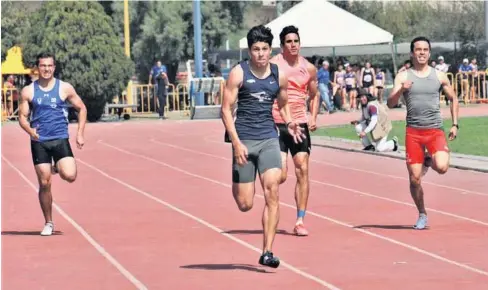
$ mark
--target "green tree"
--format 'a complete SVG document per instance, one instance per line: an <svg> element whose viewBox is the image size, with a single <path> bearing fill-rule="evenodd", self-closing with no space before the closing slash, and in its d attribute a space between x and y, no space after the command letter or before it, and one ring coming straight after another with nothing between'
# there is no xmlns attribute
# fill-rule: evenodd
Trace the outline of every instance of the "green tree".
<svg viewBox="0 0 488 290"><path fill-rule="evenodd" d="M31 18L32 27L37 27L27 33L27 41L29 45L24 48L24 62L30 66L34 64L38 53L45 51L54 53L56 57L56 76L72 84L87 106L89 121L97 121L102 115L105 103L112 100L113 96L120 96L133 73L133 63L124 55L124 51L113 29L111 18L105 14L103 7L98 2L44 2L42 6Z"/></svg>
<svg viewBox="0 0 488 290"><path fill-rule="evenodd" d="M133 56L136 61L136 68L139 79L143 82L147 81L149 72L156 58L161 59L168 67L170 74L170 81L175 74L177 67L180 61L185 61L193 58L194 48L193 21L193 15L192 2L184 1L165 1L163 2L151 2L145 14L142 25L133 45ZM232 23L229 10L224 9L221 2L217 2L201 1L202 23L202 45L205 53L221 47L232 28Z"/></svg>
<svg viewBox="0 0 488 290"><path fill-rule="evenodd" d="M25 43L25 32L29 30L30 24L29 17L30 11L26 9L26 4L21 2L15 3L11 1L2 1L2 14L3 16L1 20L1 59L2 63L5 60L7 51L12 47L17 45L23 47Z"/></svg>

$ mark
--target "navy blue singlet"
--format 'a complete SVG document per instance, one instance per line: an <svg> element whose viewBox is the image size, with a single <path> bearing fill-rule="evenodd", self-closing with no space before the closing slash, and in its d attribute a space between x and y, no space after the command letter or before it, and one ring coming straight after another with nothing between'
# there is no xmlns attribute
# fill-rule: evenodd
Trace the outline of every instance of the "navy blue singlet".
<svg viewBox="0 0 488 290"><path fill-rule="evenodd" d="M278 66L270 62L271 74L267 77L261 80L252 74L248 62L242 62L241 65L243 72L243 81L238 93L235 127L240 140L263 140L273 138L278 138L278 132L272 114L272 106L279 93L279 77Z"/></svg>
<svg viewBox="0 0 488 290"><path fill-rule="evenodd" d="M31 127L36 129L40 142L48 141L58 139L64 139L69 138L68 129L68 114L67 103L60 98L60 83L59 79L55 79L55 84L52 90L48 91L43 91L36 80L33 84L34 88L34 95L32 101L32 108L30 120Z"/></svg>

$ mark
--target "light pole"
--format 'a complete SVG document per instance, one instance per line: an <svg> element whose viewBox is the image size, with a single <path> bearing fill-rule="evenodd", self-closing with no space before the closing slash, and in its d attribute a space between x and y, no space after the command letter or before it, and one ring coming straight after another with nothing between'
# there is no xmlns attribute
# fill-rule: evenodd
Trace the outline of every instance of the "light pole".
<svg viewBox="0 0 488 290"><path fill-rule="evenodd" d="M201 78L203 74L202 63L202 50L201 27L201 17L200 0L193 0L193 16L194 38L194 54L195 74L195 78ZM195 105L200 106L204 105L204 97L203 93L195 93Z"/></svg>
<svg viewBox="0 0 488 290"><path fill-rule="evenodd" d="M129 7L128 0L124 0L124 44L125 52L126 56L130 59L131 58L130 53L130 30L129 11ZM127 103L131 105L134 104L132 96L132 81L130 78L126 89L126 91ZM132 110L130 108L126 108L124 111L127 113Z"/></svg>

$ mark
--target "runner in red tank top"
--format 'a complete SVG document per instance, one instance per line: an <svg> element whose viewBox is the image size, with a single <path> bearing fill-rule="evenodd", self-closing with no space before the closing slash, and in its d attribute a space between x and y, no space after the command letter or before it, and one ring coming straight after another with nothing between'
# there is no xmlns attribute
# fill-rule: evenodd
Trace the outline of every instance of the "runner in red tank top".
<svg viewBox="0 0 488 290"><path fill-rule="evenodd" d="M309 132L316 130L316 120L319 108L320 96L318 92L317 71L315 67L299 54L300 50L300 38L297 27L291 26L286 26L280 34L280 39L282 52L273 58L271 62L278 64L279 68L287 74L288 78L288 102L293 120L299 123L304 129L305 137L301 143L295 143L292 136L287 132L286 125L282 119L277 104L274 105L273 112L273 117L279 129L280 135L280 144L283 164L282 171L282 183L286 180L287 174L287 157L289 151L293 158L297 180L295 191L295 199L297 203L297 219L294 231L295 234L301 236L307 236L308 232L304 226L303 220L307 206L309 191L309 180L308 176L309 158L311 147L311 142ZM307 102L310 97L311 117L309 118L307 114Z"/></svg>

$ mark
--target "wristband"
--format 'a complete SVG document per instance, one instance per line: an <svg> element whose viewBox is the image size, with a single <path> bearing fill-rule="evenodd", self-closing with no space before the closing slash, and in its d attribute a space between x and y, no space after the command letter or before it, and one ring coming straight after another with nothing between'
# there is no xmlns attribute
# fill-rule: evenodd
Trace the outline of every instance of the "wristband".
<svg viewBox="0 0 488 290"><path fill-rule="evenodd" d="M459 129L459 125L457 124L452 124L452 127L457 127L455 128Z"/></svg>

